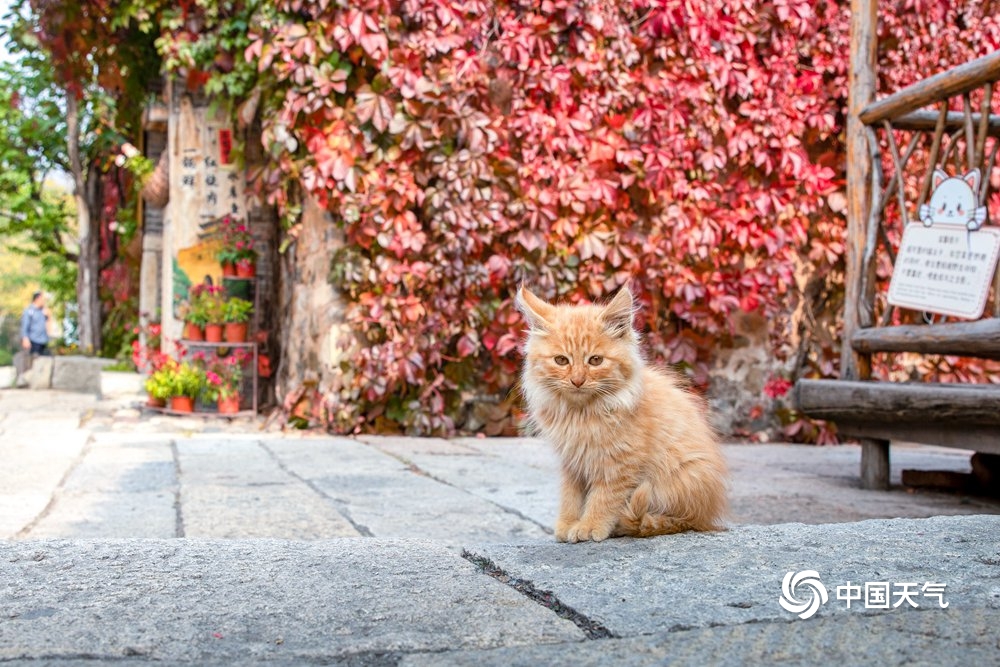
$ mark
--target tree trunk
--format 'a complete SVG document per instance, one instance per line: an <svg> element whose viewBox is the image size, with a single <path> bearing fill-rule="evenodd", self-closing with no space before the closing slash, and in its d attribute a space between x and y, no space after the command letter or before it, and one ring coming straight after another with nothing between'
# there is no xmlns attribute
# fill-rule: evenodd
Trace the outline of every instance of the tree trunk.
<svg viewBox="0 0 1000 667"><path fill-rule="evenodd" d="M86 354L97 354L101 347L101 315L99 295L99 218L94 214L98 209L93 206L98 178L85 172L80 153L80 125L78 101L73 91L67 90L67 147L71 173L74 183L74 198L76 202L79 244L77 284L78 326L79 349Z"/></svg>

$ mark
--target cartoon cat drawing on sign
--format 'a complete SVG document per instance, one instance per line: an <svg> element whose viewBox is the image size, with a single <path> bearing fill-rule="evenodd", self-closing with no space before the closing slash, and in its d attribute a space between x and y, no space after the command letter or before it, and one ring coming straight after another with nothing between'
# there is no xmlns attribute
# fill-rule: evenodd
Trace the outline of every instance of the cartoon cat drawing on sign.
<svg viewBox="0 0 1000 667"><path fill-rule="evenodd" d="M929 202L919 208L919 218L926 228L936 223L943 224L959 224L971 231L977 231L986 220L987 206L977 206L981 175L979 169L974 169L960 177L949 177L943 169L936 168L933 174L933 191Z"/></svg>

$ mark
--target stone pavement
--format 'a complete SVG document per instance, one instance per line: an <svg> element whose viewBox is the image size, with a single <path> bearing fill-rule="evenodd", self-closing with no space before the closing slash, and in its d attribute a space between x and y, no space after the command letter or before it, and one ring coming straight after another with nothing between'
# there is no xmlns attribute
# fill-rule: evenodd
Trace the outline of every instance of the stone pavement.
<svg viewBox="0 0 1000 667"><path fill-rule="evenodd" d="M545 444L533 439L420 439L393 437L345 438L259 431L260 422L169 418L139 414L127 393L98 400L86 395L0 390L0 590L0 661L70 664L119 661L206 664L246 663L427 664L809 664L837 660L859 664L988 664L1000 653L993 629L1000 620L1000 521L998 502L949 494L863 491L857 487L859 448L732 444L725 448L733 473L730 531L578 545L555 544L550 533L558 495L555 457ZM946 609L924 596L883 611L836 599L837 586L877 582L945 584ZM785 572L816 569L830 594L815 616L803 621L777 604ZM904 445L893 449L894 479L903 467L968 470L968 453ZM806 597L814 591L803 584L792 593ZM894 518L972 515L919 520Z"/></svg>

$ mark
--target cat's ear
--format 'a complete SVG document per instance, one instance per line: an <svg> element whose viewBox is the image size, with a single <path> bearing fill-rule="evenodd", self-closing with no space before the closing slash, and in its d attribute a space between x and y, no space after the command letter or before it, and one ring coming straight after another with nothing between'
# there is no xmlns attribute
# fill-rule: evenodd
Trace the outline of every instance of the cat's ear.
<svg viewBox="0 0 1000 667"><path fill-rule="evenodd" d="M970 187L974 193L978 195L981 176L980 172L978 168L974 168L974 169L965 174L962 178Z"/></svg>
<svg viewBox="0 0 1000 667"><path fill-rule="evenodd" d="M618 292L615 296L604 308L601 314L601 318L608 333L614 337L622 337L632 332L632 323L635 310L633 296L627 283Z"/></svg>
<svg viewBox="0 0 1000 667"><path fill-rule="evenodd" d="M541 331L548 331L551 326L551 317L554 307L543 300L522 285L519 289L515 301L515 305L524 316L532 330Z"/></svg>
<svg viewBox="0 0 1000 667"><path fill-rule="evenodd" d="M939 168L935 168L933 175L933 188L935 189L939 187L943 181L949 178L947 174L943 169Z"/></svg>

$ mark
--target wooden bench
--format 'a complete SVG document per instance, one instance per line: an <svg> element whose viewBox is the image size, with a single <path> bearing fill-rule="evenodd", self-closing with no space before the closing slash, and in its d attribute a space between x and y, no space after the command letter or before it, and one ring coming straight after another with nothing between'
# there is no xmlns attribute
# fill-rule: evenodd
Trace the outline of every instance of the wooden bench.
<svg viewBox="0 0 1000 667"><path fill-rule="evenodd" d="M859 438L862 446L861 478L864 488L884 489L889 487L889 442L895 440L950 446L1000 455L1000 385L872 381L872 354L915 353L1000 359L1000 276L994 275L992 303L985 320L928 324L909 323L893 325L893 321L919 319L912 313L904 313L884 301L885 282L877 276L878 258L896 260L892 238L928 198L934 166L979 168L984 176L978 203L988 202L990 178L1000 146L1000 115L992 114L993 84L1000 79L1000 50L937 75L875 101L876 3L872 0L852 1L850 84L847 125L847 184L846 287L840 379L800 379L796 384L792 398L799 412L836 423L839 433ZM927 159L922 171L909 171L922 179L917 202L904 201L908 162L922 144ZM887 222L885 213L891 201L897 204L894 220ZM905 152L896 140L906 132L912 133ZM891 157L892 171L884 174L883 153ZM1000 211L989 211L995 217L987 224L997 224ZM982 100L978 111L973 109L972 98Z"/></svg>

